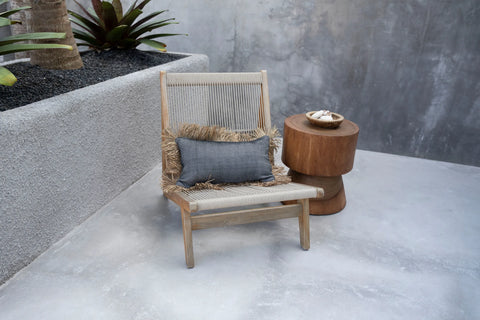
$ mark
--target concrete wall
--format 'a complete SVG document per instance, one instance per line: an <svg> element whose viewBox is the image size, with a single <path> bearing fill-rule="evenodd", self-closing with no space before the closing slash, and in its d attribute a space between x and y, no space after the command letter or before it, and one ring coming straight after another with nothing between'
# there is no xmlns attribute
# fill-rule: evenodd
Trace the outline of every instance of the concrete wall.
<svg viewBox="0 0 480 320"><path fill-rule="evenodd" d="M169 49L175 51L204 53L210 57L210 71L246 71L268 69L273 118L276 126L283 127L284 117L325 107L343 114L360 125L358 148L476 165L480 165L480 6L479 0L284 0L226 0L174 0L151 2L144 9L148 12L169 8L164 17L175 17L181 24L167 27L168 31L189 33L188 37L164 38ZM134 1L123 1L125 8Z"/></svg>
<svg viewBox="0 0 480 320"><path fill-rule="evenodd" d="M114 79L15 109L0 113L0 284L6 280L80 223L145 174L161 161L161 123L159 77L159 70L186 72L208 72L208 58L203 55L195 55L190 57Z"/></svg>
<svg viewBox="0 0 480 320"><path fill-rule="evenodd" d="M0 27L0 38L6 37L10 35L10 28L7 26L2 26L4 27ZM0 62L6 61L12 59L10 58L14 56L14 54L10 54L6 55L0 55ZM8 8L7 3L4 3L0 5L0 12L3 12L8 10Z"/></svg>

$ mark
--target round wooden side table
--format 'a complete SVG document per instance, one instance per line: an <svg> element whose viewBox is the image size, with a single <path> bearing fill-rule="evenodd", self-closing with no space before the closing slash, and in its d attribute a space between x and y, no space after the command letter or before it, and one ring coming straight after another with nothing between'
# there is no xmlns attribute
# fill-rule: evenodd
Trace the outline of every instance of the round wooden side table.
<svg viewBox="0 0 480 320"><path fill-rule="evenodd" d="M320 199L310 199L310 214L321 215L337 213L345 207L346 201L342 175L348 173L353 167L354 158L359 131L358 125L348 120L344 120L338 128L334 129L321 128L310 123L304 114L297 114L286 119L284 123L284 134L282 156L282 160L290 169L289 173L295 182L322 187L325 193L324 197Z"/></svg>

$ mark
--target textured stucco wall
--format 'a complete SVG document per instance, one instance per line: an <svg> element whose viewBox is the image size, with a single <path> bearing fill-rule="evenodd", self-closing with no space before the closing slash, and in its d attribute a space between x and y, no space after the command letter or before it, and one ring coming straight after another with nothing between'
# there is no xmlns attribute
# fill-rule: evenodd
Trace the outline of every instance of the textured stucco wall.
<svg viewBox="0 0 480 320"><path fill-rule="evenodd" d="M210 71L247 71L268 69L273 119L277 126L282 127L285 116L326 107L337 111L359 124L361 130L358 143L358 148L476 165L480 165L480 6L479 0L307 0L303 1L293 0L235 0L219 1L176 0L172 1L152 1L144 9L148 12L163 9L170 9L163 17L175 17L181 24L167 27L167 31L189 33L188 37L164 38L170 50L203 53L210 57ZM125 8L134 1L123 0Z"/></svg>
<svg viewBox="0 0 480 320"><path fill-rule="evenodd" d="M195 55L171 63L141 71L15 109L0 113L0 284L7 279L123 190L136 181L161 161L161 124L159 70L186 72L208 72L208 57L204 55Z"/></svg>
<svg viewBox="0 0 480 320"><path fill-rule="evenodd" d="M10 35L10 28L6 26L2 26L4 27L0 27L0 38L6 37ZM10 60L13 55L14 54L10 54L6 55L0 55L0 62ZM8 8L7 3L5 3L0 5L0 12L4 12L4 11L8 10Z"/></svg>

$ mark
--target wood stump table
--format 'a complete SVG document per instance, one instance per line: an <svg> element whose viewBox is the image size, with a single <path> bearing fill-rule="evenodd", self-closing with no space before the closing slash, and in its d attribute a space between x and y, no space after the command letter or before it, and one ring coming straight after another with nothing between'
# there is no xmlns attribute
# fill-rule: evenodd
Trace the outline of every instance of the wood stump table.
<svg viewBox="0 0 480 320"><path fill-rule="evenodd" d="M353 167L354 158L359 130L356 124L345 119L338 128L334 129L321 128L310 123L303 113L286 118L284 125L284 132L282 160L290 169L289 173L292 177L292 181L324 188L325 194L322 199L310 199L310 214L321 215L337 213L345 207L346 201L342 175L348 173Z"/></svg>

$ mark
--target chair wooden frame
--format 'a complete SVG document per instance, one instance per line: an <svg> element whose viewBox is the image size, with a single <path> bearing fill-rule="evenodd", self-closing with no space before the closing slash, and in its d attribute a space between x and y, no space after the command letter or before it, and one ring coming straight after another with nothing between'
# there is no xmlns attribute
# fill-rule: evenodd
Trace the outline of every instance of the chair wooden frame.
<svg viewBox="0 0 480 320"><path fill-rule="evenodd" d="M229 196L223 196L221 192L211 191L204 191L201 197L196 198L196 194L203 192L173 192L164 195L181 208L182 225L184 241L186 266L190 268L194 268L194 261L192 231L202 229L274 220L288 218L298 218L301 247L305 250L310 249L309 204L309 198L323 198L323 189L294 183L270 187L261 187L235 186L229 187ZM258 107L258 126L264 129L269 129L271 124L267 78L266 70L254 74L261 79L259 83L261 91ZM170 127L169 118L169 98L168 87L176 85L169 83L168 74L161 70L160 77L162 126L162 131ZM219 213L211 213L191 215L195 212L211 209L224 209L247 205L252 205L276 202L281 201L294 201L298 203L268 207L263 207L254 209L226 211ZM235 78L235 74L202 73L201 78L224 79L223 75L229 75L228 79ZM187 79L188 85L196 85L194 79L198 74L173 74L175 78ZM247 197L243 196L230 196L235 192L236 188L244 194L250 192ZM166 165L166 157L162 155L162 162L164 170ZM263 189L268 190L262 194ZM208 195L206 200L204 194Z"/></svg>

